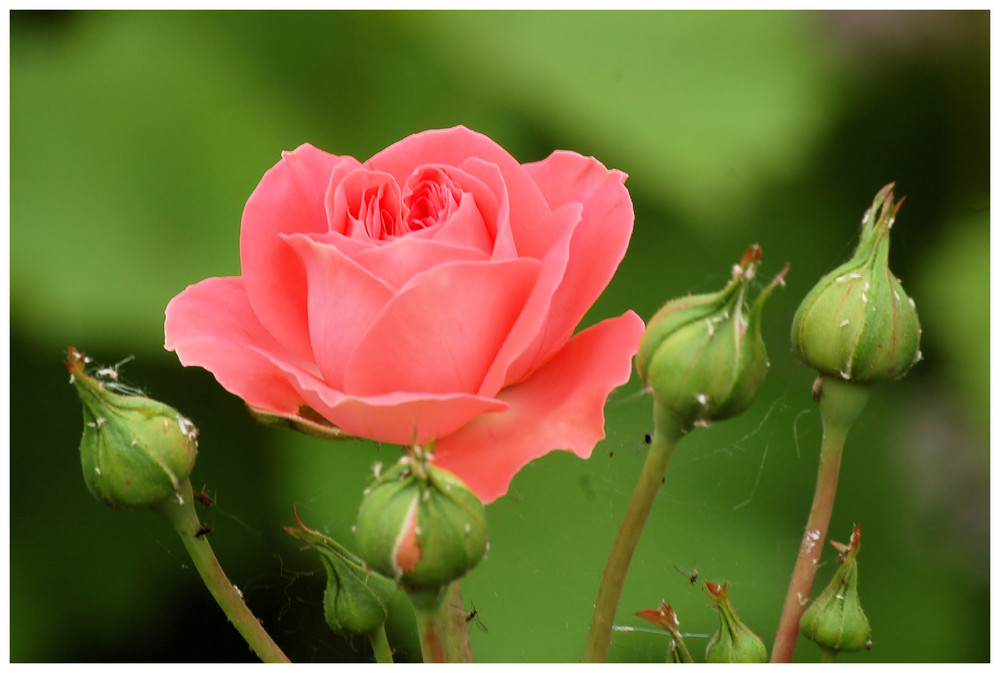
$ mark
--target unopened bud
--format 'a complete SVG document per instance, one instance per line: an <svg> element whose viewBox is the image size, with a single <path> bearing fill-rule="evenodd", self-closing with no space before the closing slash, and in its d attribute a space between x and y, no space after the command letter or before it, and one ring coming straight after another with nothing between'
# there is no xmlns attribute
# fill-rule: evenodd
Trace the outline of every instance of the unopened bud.
<svg viewBox="0 0 1000 673"><path fill-rule="evenodd" d="M651 319L641 340L636 357L636 366L641 379L652 391L658 402L689 426L732 417L745 411L755 398L764 380L768 365L766 350L760 333L763 303L777 285L782 284L788 266L763 290L751 309L746 302L746 291L760 263L762 249L756 244L748 249L739 264L734 266L732 280L719 292L678 298L667 302Z"/></svg>
<svg viewBox="0 0 1000 673"><path fill-rule="evenodd" d="M152 507L172 497L180 498L178 491L193 469L197 452L197 432L194 424L171 407L133 391L122 394L111 391L112 387L124 390L116 381L117 373L114 369L99 370L93 377L86 370L87 357L70 346L66 365L82 404L84 424L83 435L79 446L84 478L89 491L101 502L116 509L139 509ZM103 371L108 375L105 381L94 377Z"/></svg>
<svg viewBox="0 0 1000 673"><path fill-rule="evenodd" d="M767 661L767 650L762 640L741 621L727 595L727 582L720 586L706 581L706 594L712 599L720 617L720 628L711 638L706 649L706 663L763 663Z"/></svg>
<svg viewBox="0 0 1000 673"><path fill-rule="evenodd" d="M856 523L848 545L835 542L830 543L838 550L841 565L828 585L803 614L800 620L800 632L806 637L823 647L836 651L855 651L870 645L871 627L861 606L858 591L858 574L856 557L861 543L861 528Z"/></svg>
<svg viewBox="0 0 1000 673"><path fill-rule="evenodd" d="M286 532L303 541L318 552L327 574L327 585L324 595L324 616L331 629L341 634L370 634L385 623L392 601L398 590L395 582L365 566L363 561L334 540L305 526L295 513L295 518L300 528L285 527Z"/></svg>
<svg viewBox="0 0 1000 673"><path fill-rule="evenodd" d="M431 464L423 451L416 447L395 466L381 472L362 500L357 521L357 537L361 556L374 569L401 582L409 590L436 590L463 576L483 558L488 548L485 509L478 497L454 474Z"/></svg>
<svg viewBox="0 0 1000 673"><path fill-rule="evenodd" d="M799 355L812 367L827 375L858 383L870 384L902 377L920 358L919 346L921 331L914 303L888 268L889 233L903 200L895 203L890 183L877 194L870 209L864 215L860 240L852 257L820 280L805 297L794 315L792 326L792 343Z"/></svg>
<svg viewBox="0 0 1000 673"><path fill-rule="evenodd" d="M669 633L671 640L668 650L667 663L692 663L694 662L679 630L679 620L672 606L662 600L657 609L647 609L636 612L637 616L641 617Z"/></svg>

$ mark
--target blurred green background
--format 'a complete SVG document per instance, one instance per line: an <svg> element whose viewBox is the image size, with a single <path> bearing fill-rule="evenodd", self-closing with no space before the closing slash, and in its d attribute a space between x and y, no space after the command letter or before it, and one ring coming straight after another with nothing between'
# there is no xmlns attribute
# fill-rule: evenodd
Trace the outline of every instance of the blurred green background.
<svg viewBox="0 0 1000 673"><path fill-rule="evenodd" d="M89 497L80 475L77 447L82 428L79 403L60 362L69 343L109 365L133 355L123 377L183 411L199 425L201 453L191 482L215 496L217 506L206 513L217 555L279 644L296 661L367 660L368 643L333 637L322 622L320 565L283 532L295 505L304 522L352 545L351 524L373 461L395 459L396 449L359 442L336 444L254 425L241 404L202 370L184 368L162 346L163 308L174 294L207 276L239 274L238 241L242 205L266 169L301 142L363 159L414 131L462 124L488 134L524 163L570 148L628 173L637 221L629 254L585 324L634 308L646 319L670 296L719 288L748 243L761 243L764 280L791 261L787 287L772 296L764 316L772 368L761 397L749 412L682 441L633 562L616 623L643 627L633 611L672 602L699 660L718 620L706 597L673 567L695 565L703 578L730 582L730 594L745 621L770 645L812 494L819 442L819 418L808 391L813 377L787 343L791 316L808 287L852 252L863 212L878 189L892 180L907 199L893 231L892 266L921 310L924 360L902 381L879 387L848 441L831 535L845 542L855 520L865 528L860 570L862 598L874 630L872 651L841 656L844 661L986 661L989 656L989 14L985 12L611 12L49 13L10 14L10 265L11 303L10 654L13 661L250 661L253 656L205 592L168 525L151 514L108 511ZM651 404L634 379L607 404L607 436L587 462L558 452L529 465L490 509L490 557L462 583L467 610L474 604L487 631L471 629L476 660L486 662L579 661L603 564L643 460ZM655 633L616 633L611 661L662 662L668 639ZM419 658L409 608L400 604L388 631L399 661ZM802 640L795 660L816 661L815 645ZM818 585L832 577L835 555L828 548Z"/></svg>

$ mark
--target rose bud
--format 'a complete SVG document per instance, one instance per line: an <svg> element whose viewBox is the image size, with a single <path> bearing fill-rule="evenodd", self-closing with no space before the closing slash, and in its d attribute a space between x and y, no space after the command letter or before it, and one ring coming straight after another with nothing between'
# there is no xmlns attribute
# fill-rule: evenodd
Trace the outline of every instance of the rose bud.
<svg viewBox="0 0 1000 673"><path fill-rule="evenodd" d="M841 564L829 584L803 614L800 620L800 632L806 637L823 647L834 651L855 651L870 645L871 628L867 617L861 607L858 592L858 574L856 557L861 543L861 527L856 523L848 545L830 541L840 553L839 558Z"/></svg>
<svg viewBox="0 0 1000 673"><path fill-rule="evenodd" d="M875 383L902 377L920 358L919 346L921 331L914 303L888 268L889 233L903 200L894 202L891 182L877 194L870 209L863 216L860 240L852 257L820 280L806 296L795 313L792 325L792 344L803 360L823 374L862 384Z"/></svg>
<svg viewBox="0 0 1000 673"><path fill-rule="evenodd" d="M763 303L777 285L782 284L788 266L761 292L752 308L748 308L745 299L747 288L760 263L761 249L755 244L747 250L739 264L734 266L732 280L719 292L678 298L667 302L651 319L641 340L636 357L636 366L641 379L652 391L658 402L680 419L688 427L738 415L748 408L762 385L768 365L766 352L760 331Z"/></svg>
<svg viewBox="0 0 1000 673"><path fill-rule="evenodd" d="M85 372L85 364L90 360L70 346L68 359L65 363L82 403L84 427L80 450L84 479L89 491L101 502L116 509L138 509L152 507L171 497L181 498L177 492L192 472L197 452L197 430L191 422L171 407L130 390L116 382L117 372L113 369L99 370L96 375L106 375L109 380L99 380ZM109 388L127 391L127 395L113 392Z"/></svg>
<svg viewBox="0 0 1000 673"><path fill-rule="evenodd" d="M711 638L706 649L706 663L763 663L767 661L767 650L762 640L739 619L732 604L728 598L726 581L721 587L710 582L706 582L706 593L714 602L720 618L720 628Z"/></svg>
<svg viewBox="0 0 1000 673"><path fill-rule="evenodd" d="M679 630L679 619L671 605L661 600L657 609L647 609L636 612L636 615L643 618L669 633L671 640L668 650L667 663L694 663L691 655L684 642L682 635Z"/></svg>
<svg viewBox="0 0 1000 673"><path fill-rule="evenodd" d="M430 464L418 448L378 476L363 498L357 520L357 536L360 554L372 568L399 581L410 591L438 589L463 576L483 558L488 548L485 509L481 501L454 474Z"/></svg>
<svg viewBox="0 0 1000 673"><path fill-rule="evenodd" d="M395 582L365 566L362 560L332 539L305 526L295 513L295 518L300 528L284 527L287 533L303 541L318 552L327 574L327 585L324 596L324 615L329 627L337 633L362 635L369 634L385 624L392 602L398 590Z"/></svg>

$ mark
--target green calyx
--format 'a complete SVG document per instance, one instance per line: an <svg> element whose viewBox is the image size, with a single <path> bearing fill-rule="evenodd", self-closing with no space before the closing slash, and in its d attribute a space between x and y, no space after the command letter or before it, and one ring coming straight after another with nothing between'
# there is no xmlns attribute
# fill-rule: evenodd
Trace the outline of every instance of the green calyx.
<svg viewBox="0 0 1000 673"><path fill-rule="evenodd" d="M858 591L858 573L856 556L859 550L861 541L861 530L859 525L855 525L848 545L830 542L839 552L840 566L828 585L803 614L800 620L800 632L806 637L823 647L833 651L855 651L870 645L871 627L861 606Z"/></svg>
<svg viewBox="0 0 1000 673"><path fill-rule="evenodd" d="M852 257L820 280L805 297L795 313L791 329L793 346L804 361L824 374L859 383L868 384L900 378L920 359L919 346L921 331L915 305L888 267L889 233L903 200L895 203L890 183L877 194L870 209L864 215L859 243Z"/></svg>
<svg viewBox="0 0 1000 673"><path fill-rule="evenodd" d="M710 582L706 582L706 594L712 599L720 617L720 627L710 639L706 649L706 663L763 663L767 661L767 650L762 640L741 621L727 595L727 582L720 587Z"/></svg>
<svg viewBox="0 0 1000 673"><path fill-rule="evenodd" d="M761 249L755 244L748 249L739 264L734 266L732 280L719 292L678 298L667 302L651 319L641 340L636 357L636 367L641 379L652 391L658 403L675 415L687 427L732 417L745 411L754 400L763 383L768 366L766 350L761 335L761 317L764 302L778 284L783 284L788 266L762 291L751 308L746 304L746 291L760 263Z"/></svg>
<svg viewBox="0 0 1000 673"><path fill-rule="evenodd" d="M295 517L300 528L285 527L286 532L302 541L318 552L327 574L327 585L324 596L324 616L331 629L338 633L354 635L370 634L384 625L398 589L394 581L366 567L363 561L334 540L305 526L299 519L296 512Z"/></svg>
<svg viewBox="0 0 1000 673"><path fill-rule="evenodd" d="M455 475L430 463L428 454L419 447L411 447L408 454L394 466L378 474L373 484L367 489L359 510L356 529L360 554L373 569L397 580L410 592L429 592L435 596L451 582L463 576L483 559L488 549L485 509L478 497Z"/></svg>
<svg viewBox="0 0 1000 673"><path fill-rule="evenodd" d="M171 498L180 498L178 491L192 472L197 453L197 430L191 422L170 406L132 392L120 394L108 389L116 386L117 371L107 368L99 371L93 377L84 369L90 359L70 346L68 359L65 363L82 404L84 427L79 449L85 483L93 496L110 507L124 510L149 508ZM108 380L101 380L95 376L104 374Z"/></svg>

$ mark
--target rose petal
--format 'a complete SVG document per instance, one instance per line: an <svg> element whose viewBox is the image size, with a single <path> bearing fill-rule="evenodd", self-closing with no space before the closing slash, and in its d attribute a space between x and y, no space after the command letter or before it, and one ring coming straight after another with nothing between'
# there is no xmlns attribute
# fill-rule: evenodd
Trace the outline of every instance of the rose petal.
<svg viewBox="0 0 1000 673"><path fill-rule="evenodd" d="M408 177L403 199L407 209L407 218L411 223L411 230L417 231L422 227L432 227L440 222L442 231L435 231L434 238L447 238L450 242L462 243L471 237L477 243L469 246L488 251L494 238L496 214L498 205L497 198L490 187L468 173L454 166L424 165ZM452 226L453 208L473 207L479 214L481 221L478 227ZM488 246L479 245L479 241L489 241Z"/></svg>
<svg viewBox="0 0 1000 673"><path fill-rule="evenodd" d="M341 164L359 165L355 159L328 154L307 143L293 151L283 153L280 161L266 173L248 200L243 213L240 243L242 272L249 301L262 324L289 351L299 358L308 359L311 353L307 316L306 274L297 255L280 238L278 234L300 232L326 232L328 228L325 206L325 197L333 170Z"/></svg>
<svg viewBox="0 0 1000 673"><path fill-rule="evenodd" d="M310 337L315 361L327 385L336 389L342 389L347 364L358 343L394 294L393 288L341 253L336 246L317 242L302 233L282 236L299 255L306 270Z"/></svg>
<svg viewBox="0 0 1000 673"><path fill-rule="evenodd" d="M395 289L399 289L418 274L453 261L488 261L487 254L473 248L461 247L440 242L436 239L432 240L421 239L411 235L399 238L377 247L366 250L355 255L353 260L373 275Z"/></svg>
<svg viewBox="0 0 1000 673"><path fill-rule="evenodd" d="M325 197L325 208L330 230L361 241L378 241L405 233L406 227L402 217L402 197L399 186L393 177L387 173L369 170L359 167L354 170L333 177Z"/></svg>
<svg viewBox="0 0 1000 673"><path fill-rule="evenodd" d="M510 213L509 200L503 178L497 166L475 158L470 158L462 164L463 171L477 178L489 187L497 202L496 214L492 224L488 221L493 239L492 259L501 260L517 258L518 254L510 224Z"/></svg>
<svg viewBox="0 0 1000 673"><path fill-rule="evenodd" d="M552 297L549 321L544 332L539 334L533 362L517 364L529 370L543 362L571 336L575 328L609 283L625 254L633 228L634 214L630 196L624 185L626 174L615 170L609 171L597 160L570 152L558 151L542 162L525 165L526 170L535 179L554 209L571 202L583 204L581 220L573 232L566 269L559 287Z"/></svg>
<svg viewBox="0 0 1000 673"><path fill-rule="evenodd" d="M401 391L440 394L477 392L484 376L528 298L541 266L536 260L518 259L501 262L456 262L437 267L416 277L392 299L359 344L349 363L344 379L344 391L352 395L364 397Z"/></svg>
<svg viewBox="0 0 1000 673"><path fill-rule="evenodd" d="M381 442L404 445L414 442L425 444L447 435L480 415L507 410L507 404L501 400L462 394L435 395L427 394L394 393L364 398L352 397L332 389L305 370L283 363L278 363L312 409L348 434Z"/></svg>
<svg viewBox="0 0 1000 673"><path fill-rule="evenodd" d="M501 174L510 210L510 221L521 255L541 258L544 250L540 254L533 244L535 223L550 209L538 188L519 163L505 150L490 138L461 126L448 129L425 131L408 137L392 145L365 162L365 167L392 173L401 184L420 166L431 164L447 165L465 168L466 159L475 159L495 165Z"/></svg>
<svg viewBox="0 0 1000 673"><path fill-rule="evenodd" d="M209 370L226 390L240 397L249 405L281 413L294 413L303 402L303 398L287 380L282 370L274 365L273 359L292 359L261 324L251 307L241 277L208 278L189 287L171 300L166 309L165 334L165 349L175 351L183 366L199 366Z"/></svg>
<svg viewBox="0 0 1000 673"><path fill-rule="evenodd" d="M644 329L642 319L630 311L617 318L608 319L579 333L544 366L522 383L503 391L497 398L510 404L507 412L479 416L458 431L439 440L434 451L434 464L455 472L486 504L505 494L514 475L529 462L553 450L568 450L583 458L588 457L598 441L604 437L604 406L607 397L614 388L628 381L631 370L631 360Z"/></svg>
<svg viewBox="0 0 1000 673"><path fill-rule="evenodd" d="M528 367L534 363L542 343L550 316L553 295L561 283L568 262L570 242L582 209L579 204L567 204L551 213L540 225L547 228L557 229L563 232L561 240L552 246L542 262L542 270L522 313L511 330L485 377L479 391L481 395L492 396L508 385L519 382L528 372ZM520 364L514 367L515 360Z"/></svg>

